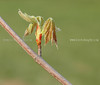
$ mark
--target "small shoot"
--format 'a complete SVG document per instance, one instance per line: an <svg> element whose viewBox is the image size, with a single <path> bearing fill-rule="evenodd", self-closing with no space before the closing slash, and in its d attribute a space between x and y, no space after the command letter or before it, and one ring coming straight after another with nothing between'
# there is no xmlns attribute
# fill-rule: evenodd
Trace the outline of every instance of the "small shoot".
<svg viewBox="0 0 100 85"><path fill-rule="evenodd" d="M22 13L21 9L20 11L19 9L18 13L25 21L29 22L29 26L28 27L25 31L24 36L26 36L30 34L32 34L33 30L36 29L35 33L36 39L36 41L38 48L39 49L41 49L41 40L44 35L44 40L46 45L49 41L51 41L52 45L54 42L57 48L58 48L57 44L57 40L56 31L57 29L59 32L60 29L56 27L54 20L52 18L48 18L45 22L43 18L44 17L38 16L31 16L25 13ZM38 50L40 51L42 50L40 50Z"/></svg>

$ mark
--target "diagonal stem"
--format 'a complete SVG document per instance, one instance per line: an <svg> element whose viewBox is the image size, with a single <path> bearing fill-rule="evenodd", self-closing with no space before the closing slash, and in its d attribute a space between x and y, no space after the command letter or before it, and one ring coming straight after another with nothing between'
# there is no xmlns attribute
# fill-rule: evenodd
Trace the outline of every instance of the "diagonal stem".
<svg viewBox="0 0 100 85"><path fill-rule="evenodd" d="M40 65L43 67L41 68L43 68L56 79L63 85L71 85L71 83L70 83L61 75L55 70L43 59L41 58L43 57L40 57L27 45L15 32L8 26L4 20L0 17L0 25L8 32L19 45L32 57L35 61L36 62Z"/></svg>

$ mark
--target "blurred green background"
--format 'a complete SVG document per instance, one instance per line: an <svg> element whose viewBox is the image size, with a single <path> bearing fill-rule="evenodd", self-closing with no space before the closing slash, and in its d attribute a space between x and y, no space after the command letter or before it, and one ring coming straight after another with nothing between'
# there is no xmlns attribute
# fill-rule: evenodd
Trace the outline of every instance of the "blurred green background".
<svg viewBox="0 0 100 85"><path fill-rule="evenodd" d="M29 23L28 23L22 19L20 17L17 12L18 12L18 9L21 9L22 11L27 13L31 15L38 16L38 15L43 16L45 20L49 17L53 17L56 23L57 27L61 28L61 32L57 32L58 42L59 49L57 50L54 44L52 47L50 43L49 42L46 46L42 45L42 55L44 59L45 60L55 69L60 73L69 81L74 85L100 85L100 1L98 0L0 0L0 15L9 25L22 39L25 30L27 27ZM0 26L0 85L3 83L10 81L20 81L26 84L22 84L24 85L62 85L58 82L42 68L37 64L34 61L22 48L18 45L6 31ZM36 45L34 33L33 34L25 38L25 42L36 52L37 52L37 47ZM84 39L90 40L88 41L84 41ZM71 40L74 39L75 41Z"/></svg>

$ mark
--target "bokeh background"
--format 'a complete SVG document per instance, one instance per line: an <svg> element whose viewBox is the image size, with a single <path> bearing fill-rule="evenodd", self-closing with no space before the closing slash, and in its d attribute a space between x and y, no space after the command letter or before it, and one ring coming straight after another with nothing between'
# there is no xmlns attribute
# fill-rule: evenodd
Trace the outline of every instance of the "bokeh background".
<svg viewBox="0 0 100 85"><path fill-rule="evenodd" d="M0 15L9 25L22 39L24 32L27 27L29 23L28 23L19 17L18 13L18 9L21 9L22 11L27 13L31 15L38 16L38 15L43 16L45 20L49 17L53 17L57 26L57 27L61 28L61 32L57 32L58 42L59 49L57 50L54 44L52 47L50 43L48 43L45 47L43 43L42 46L42 55L45 61L46 61L55 69L60 73L69 81L74 85L100 85L100 1L98 0L0 0ZM23 49L19 46L7 32L0 26L0 85L62 85L58 82L42 68L37 64L34 61ZM25 38L25 42L36 52L37 52L37 47L36 45L34 33L33 34Z"/></svg>

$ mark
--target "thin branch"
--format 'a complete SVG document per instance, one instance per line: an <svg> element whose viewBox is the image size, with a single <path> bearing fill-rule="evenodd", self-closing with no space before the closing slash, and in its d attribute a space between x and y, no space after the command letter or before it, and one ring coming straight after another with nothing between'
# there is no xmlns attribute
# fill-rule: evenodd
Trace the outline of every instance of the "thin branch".
<svg viewBox="0 0 100 85"><path fill-rule="evenodd" d="M63 84L61 85L71 85L71 83L70 83L62 76L55 70L45 61L43 61L45 60L41 58L43 57L40 57L27 45L15 32L8 26L4 20L0 17L0 25L9 33L20 46L32 57L35 61L36 62L40 65L49 73L56 79L61 83Z"/></svg>

